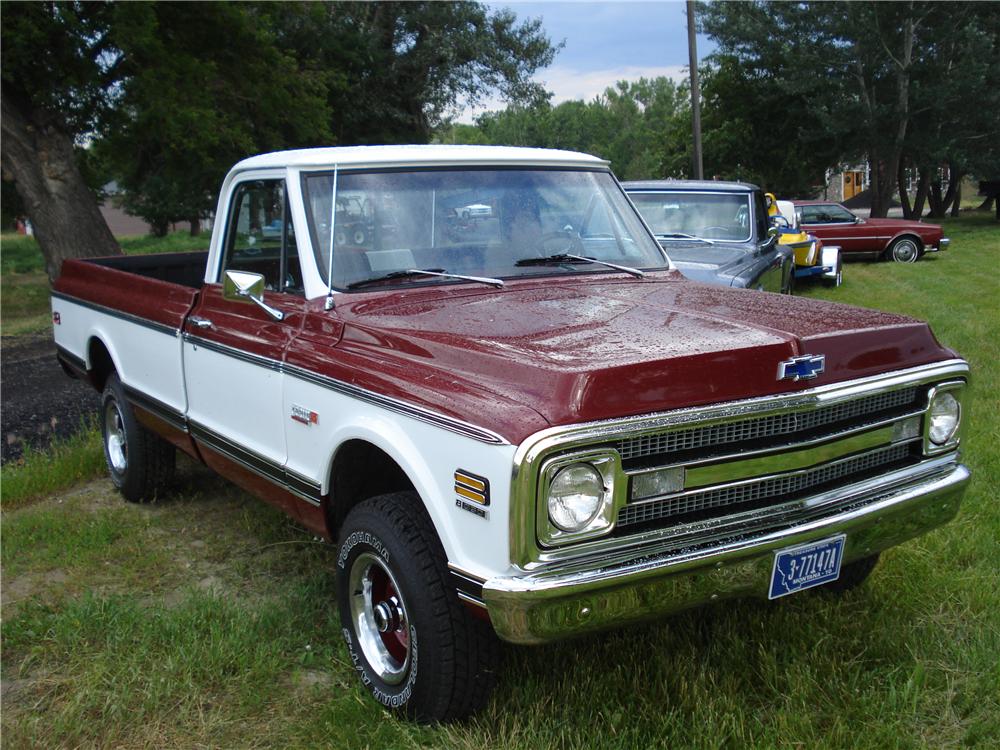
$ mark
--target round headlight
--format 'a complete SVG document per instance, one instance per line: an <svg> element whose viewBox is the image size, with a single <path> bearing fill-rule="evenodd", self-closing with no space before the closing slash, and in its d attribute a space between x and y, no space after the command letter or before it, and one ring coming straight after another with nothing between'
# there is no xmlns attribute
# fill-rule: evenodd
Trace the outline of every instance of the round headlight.
<svg viewBox="0 0 1000 750"><path fill-rule="evenodd" d="M950 392L943 392L935 395L930 407L929 417L930 421L929 438L935 445L943 445L949 442L954 436L960 422L960 406L958 401Z"/></svg>
<svg viewBox="0 0 1000 750"><path fill-rule="evenodd" d="M600 511L605 489L604 480L599 471L590 464L578 463L564 468L558 472L550 484L548 494L548 512L552 523L560 529L567 532L576 532L585 529Z"/></svg>

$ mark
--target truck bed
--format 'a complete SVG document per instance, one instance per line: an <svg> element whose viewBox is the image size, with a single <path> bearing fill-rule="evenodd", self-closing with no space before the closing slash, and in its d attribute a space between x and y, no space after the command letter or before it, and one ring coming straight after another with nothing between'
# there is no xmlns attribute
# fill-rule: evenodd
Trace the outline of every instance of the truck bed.
<svg viewBox="0 0 1000 750"><path fill-rule="evenodd" d="M174 333L181 328L203 282L207 251L66 260L59 277L53 287L53 296L66 298L71 301L98 308L105 312L124 314L136 322L144 322L150 326Z"/></svg>

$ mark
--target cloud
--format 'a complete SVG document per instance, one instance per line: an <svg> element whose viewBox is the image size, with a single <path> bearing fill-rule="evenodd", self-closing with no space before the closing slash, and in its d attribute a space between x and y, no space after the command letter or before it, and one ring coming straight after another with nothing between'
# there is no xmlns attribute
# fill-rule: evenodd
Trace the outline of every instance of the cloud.
<svg viewBox="0 0 1000 750"><path fill-rule="evenodd" d="M534 80L540 83L553 94L552 103L557 104L572 100L590 101L621 80L636 80L643 78L667 77L678 83L688 76L687 65L658 66L622 66L597 70L584 71L565 66L554 65L535 75ZM491 97L474 108L466 107L457 119L459 123L471 124L476 116L485 112L501 110L506 107L506 102L498 97Z"/></svg>

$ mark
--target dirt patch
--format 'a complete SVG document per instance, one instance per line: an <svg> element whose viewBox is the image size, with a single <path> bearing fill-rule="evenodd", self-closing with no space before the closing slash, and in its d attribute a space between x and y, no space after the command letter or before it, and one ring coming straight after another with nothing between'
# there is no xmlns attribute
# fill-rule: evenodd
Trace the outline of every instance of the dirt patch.
<svg viewBox="0 0 1000 750"><path fill-rule="evenodd" d="M0 387L3 401L0 413L0 430L3 436L2 451L2 463L15 460L23 456L26 450L47 448L54 437L67 437L79 430L83 421L96 415L100 404L99 394L87 384L67 376L56 360L56 349L50 333L3 338L0 344Z"/></svg>

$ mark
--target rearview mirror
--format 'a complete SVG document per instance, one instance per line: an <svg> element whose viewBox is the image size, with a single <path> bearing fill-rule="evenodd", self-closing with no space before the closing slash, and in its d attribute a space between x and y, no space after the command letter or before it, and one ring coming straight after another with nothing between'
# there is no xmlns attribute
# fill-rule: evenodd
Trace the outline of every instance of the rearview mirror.
<svg viewBox="0 0 1000 750"><path fill-rule="evenodd" d="M245 302L255 304L263 310L276 321L282 321L285 313L272 307L263 301L263 294L265 286L265 280L261 274L243 271L228 270L224 272L223 287L223 297L228 300Z"/></svg>

